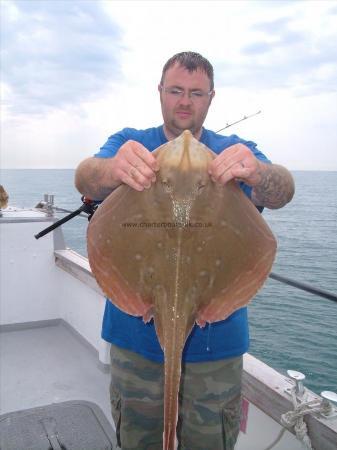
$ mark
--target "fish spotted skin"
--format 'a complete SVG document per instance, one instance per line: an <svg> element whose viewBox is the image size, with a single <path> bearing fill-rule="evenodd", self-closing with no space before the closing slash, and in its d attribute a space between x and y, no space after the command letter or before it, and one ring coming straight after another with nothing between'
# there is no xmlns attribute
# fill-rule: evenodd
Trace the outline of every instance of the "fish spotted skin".
<svg viewBox="0 0 337 450"><path fill-rule="evenodd" d="M164 352L165 369L163 450L175 450L182 350L195 322L200 325L226 319L230 314L246 305L262 286L270 271L276 252L276 241L270 229L258 211L233 180L223 187L213 182L208 175L208 165L216 155L185 130L182 135L153 151L160 165L156 181L151 188L139 192L125 185L118 187L102 204L95 213L88 227L88 257L93 274L105 294L119 308L126 313L143 317L146 322L153 317L159 342Z"/></svg>

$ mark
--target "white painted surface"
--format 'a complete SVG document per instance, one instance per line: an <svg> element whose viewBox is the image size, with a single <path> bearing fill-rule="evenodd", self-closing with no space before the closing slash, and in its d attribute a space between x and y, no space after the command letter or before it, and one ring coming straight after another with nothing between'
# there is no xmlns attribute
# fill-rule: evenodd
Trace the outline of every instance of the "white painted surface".
<svg viewBox="0 0 337 450"><path fill-rule="evenodd" d="M279 424L251 403L249 402L247 428L246 433L240 432L235 449L236 450L263 450L268 448L271 444L275 442L282 428ZM286 431L279 442L273 447L273 450L303 450L301 443L288 431Z"/></svg>
<svg viewBox="0 0 337 450"><path fill-rule="evenodd" d="M45 213L36 209L30 209L13 207L9 207L1 210L3 219L10 219L15 218L16 220L20 218L23 219L45 219L46 215Z"/></svg>
<svg viewBox="0 0 337 450"><path fill-rule="evenodd" d="M58 295L57 301L59 310L59 317L63 319L73 327L78 332L98 351L100 361L105 364L110 364L109 345L101 339L101 328L105 302L105 298L92 289L88 288L84 283L71 275L60 268L57 268L56 279Z"/></svg>
<svg viewBox="0 0 337 450"><path fill-rule="evenodd" d="M4 332L1 333L0 356L0 414L71 400L85 400L97 403L111 422L109 391L110 373L101 371L97 363L97 356L62 323L58 325Z"/></svg>
<svg viewBox="0 0 337 450"><path fill-rule="evenodd" d="M52 233L37 241L33 236L49 224L48 222L10 223L0 223L0 274L1 278L0 297L0 324L6 324L53 319L58 317L58 306L55 300L55 282L56 270L53 253L53 238Z"/></svg>
<svg viewBox="0 0 337 450"><path fill-rule="evenodd" d="M109 364L109 345L101 339L101 325L105 302L104 297L77 279L55 265L55 261L52 232L36 241L34 235L54 222L21 222L22 218L27 217L19 210L18 222L0 222L0 247L1 251L0 264L0 325L14 324L62 318L76 330L98 351L100 361L105 364ZM79 260L84 259L83 264L88 266L87 259L73 252L75 259Z"/></svg>

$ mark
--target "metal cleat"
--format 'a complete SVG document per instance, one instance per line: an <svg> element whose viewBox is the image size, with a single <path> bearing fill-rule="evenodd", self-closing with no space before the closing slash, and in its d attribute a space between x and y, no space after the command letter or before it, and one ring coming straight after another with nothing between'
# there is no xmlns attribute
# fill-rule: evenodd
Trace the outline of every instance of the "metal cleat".
<svg viewBox="0 0 337 450"><path fill-rule="evenodd" d="M336 418L337 416L337 408L336 410L337 402L337 395L335 392L329 391L324 391L320 393L323 399L321 405L321 409L320 413L324 418L329 419Z"/></svg>
<svg viewBox="0 0 337 450"><path fill-rule="evenodd" d="M54 195L44 194L44 199L46 206L46 210L47 216L53 216L54 214L53 205L54 207Z"/></svg>
<svg viewBox="0 0 337 450"><path fill-rule="evenodd" d="M292 370L287 370L288 377L292 379L295 385L295 395L300 399L302 399L304 395L305 390L303 382L306 378L304 374L300 372ZM287 388L285 391L290 394L291 394L292 388Z"/></svg>
<svg viewBox="0 0 337 450"><path fill-rule="evenodd" d="M46 213L47 217L51 217L54 216L54 195L46 194L44 194L44 200L39 202L39 203L34 207L42 210Z"/></svg>

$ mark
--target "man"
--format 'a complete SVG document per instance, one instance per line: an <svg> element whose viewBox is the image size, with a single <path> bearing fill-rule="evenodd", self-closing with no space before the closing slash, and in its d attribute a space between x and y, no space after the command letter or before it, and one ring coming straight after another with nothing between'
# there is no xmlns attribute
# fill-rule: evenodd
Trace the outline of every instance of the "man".
<svg viewBox="0 0 337 450"><path fill-rule="evenodd" d="M164 66L160 83L158 87L164 122L163 126L145 130L125 129L111 136L95 157L84 160L79 166L76 173L76 185L79 191L87 197L102 201L117 186L124 183L139 191L149 188L156 180L158 164L151 152L162 144L179 136L185 129L189 129L195 137L218 154L209 167L209 173L214 182L224 185L233 178L238 180L242 189L257 207L280 208L292 199L294 188L292 177L285 168L271 164L252 142L245 141L234 135L229 137L221 136L203 128L203 124L214 96L213 68L207 60L197 53L184 52L173 56ZM195 325L184 349L178 425L177 430L180 450L233 450L239 430L242 362L242 355L248 350L248 329L246 308L242 308L223 321L201 328ZM163 355L156 337L153 322L144 324L141 318L130 316L117 309L111 302L107 301L103 322L102 337L111 343L112 378L111 385L111 397L112 411L116 427L118 443L123 450L162 450L163 402Z"/></svg>

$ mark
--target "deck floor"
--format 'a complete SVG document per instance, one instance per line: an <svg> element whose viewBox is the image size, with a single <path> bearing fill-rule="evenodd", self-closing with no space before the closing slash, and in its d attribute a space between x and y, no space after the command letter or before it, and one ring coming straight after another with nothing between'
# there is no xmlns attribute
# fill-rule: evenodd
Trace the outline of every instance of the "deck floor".
<svg viewBox="0 0 337 450"><path fill-rule="evenodd" d="M0 410L1 414L69 400L87 400L95 403L101 408L108 420L112 423L110 411L109 392L110 374L99 365L97 354L73 334L67 327L61 323L57 325L21 330L0 332Z"/></svg>
<svg viewBox="0 0 337 450"><path fill-rule="evenodd" d="M99 362L97 353L86 344L73 332L61 322L57 325L28 329L5 331L0 332L0 414L22 410L72 400L84 400L92 402L99 406L110 423L113 424L110 411L109 392L110 375ZM262 428L267 423L261 412L261 418L251 416L254 424L247 435L240 433L236 450L260 450L267 447L259 442L259 435L264 436L263 441L272 442L278 433L276 425L270 418L267 429ZM275 450L295 450L301 448L300 442L294 442L295 438L287 433L279 443L274 446ZM256 429L261 431L256 434Z"/></svg>

